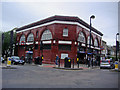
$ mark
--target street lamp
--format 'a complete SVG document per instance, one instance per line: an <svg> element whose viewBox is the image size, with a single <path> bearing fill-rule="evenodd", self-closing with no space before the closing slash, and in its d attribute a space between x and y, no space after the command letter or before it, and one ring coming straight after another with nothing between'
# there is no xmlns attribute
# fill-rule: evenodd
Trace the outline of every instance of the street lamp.
<svg viewBox="0 0 120 90"><path fill-rule="evenodd" d="M89 49L90 51L88 52L91 52L91 28L92 24L91 23L91 19L94 19L95 17L93 14L90 18L90 34L89 45ZM90 62L92 61L89 61L88 68L90 66Z"/></svg>
<svg viewBox="0 0 120 90"><path fill-rule="evenodd" d="M118 48L117 43L117 35L119 35L119 33L117 33L116 36L116 62L117 60L117 46Z"/></svg>
<svg viewBox="0 0 120 90"><path fill-rule="evenodd" d="M93 14L90 18L90 35L89 46L90 49L91 45L91 28L92 24L91 23L91 19L94 19L95 17Z"/></svg>

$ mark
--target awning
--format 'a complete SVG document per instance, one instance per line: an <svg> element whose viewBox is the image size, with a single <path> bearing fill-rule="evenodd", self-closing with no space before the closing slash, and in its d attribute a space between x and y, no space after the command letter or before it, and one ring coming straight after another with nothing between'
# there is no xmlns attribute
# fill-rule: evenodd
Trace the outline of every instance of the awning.
<svg viewBox="0 0 120 90"><path fill-rule="evenodd" d="M86 53L83 51L78 51L78 53Z"/></svg>
<svg viewBox="0 0 120 90"><path fill-rule="evenodd" d="M27 51L24 53L28 53L32 54L34 52L32 51Z"/></svg>
<svg viewBox="0 0 120 90"><path fill-rule="evenodd" d="M94 53L86 53L90 55Z"/></svg>

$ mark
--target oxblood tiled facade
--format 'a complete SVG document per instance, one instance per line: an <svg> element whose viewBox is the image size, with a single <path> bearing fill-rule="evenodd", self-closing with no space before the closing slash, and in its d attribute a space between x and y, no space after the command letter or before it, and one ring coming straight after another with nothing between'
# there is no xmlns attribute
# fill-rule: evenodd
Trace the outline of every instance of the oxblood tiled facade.
<svg viewBox="0 0 120 90"><path fill-rule="evenodd" d="M30 46L32 47L33 55L32 61L34 62L34 58L38 56L41 56L42 52L42 50L40 50L40 43L42 35L45 30L49 30L50 31L52 35L52 39L48 40L42 40L45 41L49 41L50 46L51 44L51 49L43 49L43 59L44 57L43 63L54 63L56 56L57 53L61 60L61 63L65 61L62 59L61 58L61 54L68 54L68 58L69 57L72 59L76 60L77 56L78 46L79 41L77 41L80 31L81 33L82 31L85 37L85 41L86 43L80 47L85 49L84 51L86 55L88 53L88 49L87 45L88 47L87 41L89 34L89 27L87 30L83 27L76 24L60 23L54 23L50 24L44 25L36 28L33 28L31 30L32 25L30 28L27 28L26 26L23 27L26 27L25 29L21 29L17 30L17 43L16 43L18 46L18 55L19 57L24 56L24 58L27 50L28 52L27 47L28 46ZM95 38L96 40L97 38L98 43L98 47L96 47L96 49L100 55L100 50L102 35L97 35L99 34L92 33L92 40L90 40L94 42ZM34 38L34 42L30 43L27 45L27 38L30 33L33 33ZM59 45L67 45L71 46L71 50L61 50L59 49ZM20 39L23 34L25 36L25 40L24 44L22 44L20 43ZM68 36L63 36L63 29L64 29L67 28L68 30ZM39 46L38 47L36 50L35 48L35 44ZM48 23L52 22L54 21L50 21L48 22L47 21L43 24ZM65 22L67 19L67 18L69 19L70 17L65 17ZM95 49L94 44L94 43L93 44L93 49L92 47L93 51ZM64 16L60 16L59 19L60 17L64 18ZM66 42L67 41L71 43L64 43ZM38 33L38 38L37 35L37 31ZM68 21L66 22L70 22L72 21ZM61 42L60 44L60 41L63 41ZM47 43L48 42L44 43L47 44ZM56 17L58 16L53 16ZM47 19L49 20L49 18ZM40 22L42 22L41 20ZM37 21L36 23L38 23ZM32 26L34 27L34 25ZM62 42L64 42L63 44Z"/></svg>

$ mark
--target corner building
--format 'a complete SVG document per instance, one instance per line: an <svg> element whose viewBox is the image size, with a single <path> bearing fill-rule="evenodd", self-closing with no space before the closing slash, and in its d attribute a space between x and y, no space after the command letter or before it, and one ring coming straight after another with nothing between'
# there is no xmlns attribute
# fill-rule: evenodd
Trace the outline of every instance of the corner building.
<svg viewBox="0 0 120 90"><path fill-rule="evenodd" d="M89 24L88 24L79 18L78 17L64 16L53 16L43 20L21 27L16 30L17 36L16 38L17 40L16 44L18 48L18 55L19 57L24 56L25 61L28 62L30 57L31 59L31 61L34 62L34 58L38 56L41 56L43 52L43 59L44 57L43 63L54 63L56 55L57 53L60 58L60 62L63 63L64 63L64 58L66 57L70 57L70 58L75 60L75 62L78 56L83 63L85 60L87 54L91 53L96 56L100 55L101 51L100 49L101 45L102 38L103 34L99 31L93 27L92 26L91 41L91 48L89 48L89 41L90 37L89 32ZM41 50L40 49L40 42L42 41L44 45L43 51Z"/></svg>

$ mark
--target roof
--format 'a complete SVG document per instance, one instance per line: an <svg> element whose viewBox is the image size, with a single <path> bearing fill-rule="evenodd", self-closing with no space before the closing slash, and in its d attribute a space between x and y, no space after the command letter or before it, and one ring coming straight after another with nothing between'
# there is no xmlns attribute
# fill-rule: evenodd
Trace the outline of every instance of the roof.
<svg viewBox="0 0 120 90"><path fill-rule="evenodd" d="M89 24L85 22L81 19L77 17L73 16L62 16L57 15L41 20L28 25L26 25L17 29L16 31L18 31L22 30L36 26L50 22L58 20L56 21L64 21L77 22L80 24L81 24L86 27L88 28L91 26ZM104 35L99 31L93 27L91 27L92 31L102 36Z"/></svg>

